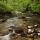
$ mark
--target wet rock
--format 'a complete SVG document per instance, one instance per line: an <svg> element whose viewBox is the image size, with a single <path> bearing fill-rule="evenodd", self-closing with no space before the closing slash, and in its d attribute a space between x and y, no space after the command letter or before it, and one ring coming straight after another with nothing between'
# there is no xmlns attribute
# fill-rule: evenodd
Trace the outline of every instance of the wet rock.
<svg viewBox="0 0 40 40"><path fill-rule="evenodd" d="M32 29L28 29L28 34L33 33L35 31Z"/></svg>
<svg viewBox="0 0 40 40"><path fill-rule="evenodd" d="M15 29L15 32L19 34L23 32L23 30L21 29Z"/></svg>
<svg viewBox="0 0 40 40"><path fill-rule="evenodd" d="M38 36L40 36L40 33L38 33Z"/></svg>
<svg viewBox="0 0 40 40"><path fill-rule="evenodd" d="M40 28L39 24L35 24L34 27L35 28Z"/></svg>
<svg viewBox="0 0 40 40"><path fill-rule="evenodd" d="M28 26L29 29L34 27L32 26Z"/></svg>
<svg viewBox="0 0 40 40"><path fill-rule="evenodd" d="M24 30L22 28L13 26L10 26L10 30L13 30L13 34L15 30L15 33L20 34L24 32Z"/></svg>

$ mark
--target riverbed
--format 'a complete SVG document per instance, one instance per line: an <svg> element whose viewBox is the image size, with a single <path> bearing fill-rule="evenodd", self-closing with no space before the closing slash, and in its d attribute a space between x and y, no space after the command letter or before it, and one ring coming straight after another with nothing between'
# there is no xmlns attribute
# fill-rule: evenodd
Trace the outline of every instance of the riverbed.
<svg viewBox="0 0 40 40"><path fill-rule="evenodd" d="M40 28L40 16L34 16L36 15L32 16L27 16L26 18L22 19L17 17L13 17L8 19L4 22L0 22L0 36L5 35L5 33L9 33L8 28L9 27L11 26L20 27L24 29L27 29L27 26L32 26L38 24ZM37 38L39 39L35 39L27 37L23 37L16 35L14 36L12 36L11 40L40 40L40 37ZM1 20L1 19L0 18L0 20Z"/></svg>

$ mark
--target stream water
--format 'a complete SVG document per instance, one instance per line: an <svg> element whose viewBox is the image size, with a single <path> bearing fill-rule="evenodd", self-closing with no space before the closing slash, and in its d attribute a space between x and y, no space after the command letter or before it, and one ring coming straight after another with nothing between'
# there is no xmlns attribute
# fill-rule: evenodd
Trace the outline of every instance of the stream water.
<svg viewBox="0 0 40 40"><path fill-rule="evenodd" d="M28 16L25 19L18 19L18 17L13 17L6 20L5 22L2 22L0 21L0 36L8 34L10 32L8 31L8 27L10 27L10 26L21 27L21 28L25 28L26 30L27 26L32 26L38 24L40 28L40 16L36 16L34 15L34 16ZM12 37L12 39L11 40L29 40L30 39L30 40L33 40L32 38L25 38L25 37L16 36L16 35ZM5 40L9 40L9 39L5 39ZM40 38L37 39L40 40ZM0 40L3 40L3 39L0 39ZM36 38L35 40L37 40ZM3 37L6 38L6 37ZM1 19L0 20L1 20Z"/></svg>

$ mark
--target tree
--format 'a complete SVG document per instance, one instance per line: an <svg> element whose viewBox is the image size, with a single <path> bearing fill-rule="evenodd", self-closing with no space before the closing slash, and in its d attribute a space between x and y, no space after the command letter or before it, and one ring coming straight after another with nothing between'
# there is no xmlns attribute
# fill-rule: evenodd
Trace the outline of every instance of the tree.
<svg viewBox="0 0 40 40"><path fill-rule="evenodd" d="M28 10L32 11L31 10L34 12L40 12L40 0L0 0L0 5L1 3L0 7L1 7L6 10L9 11L22 11L22 12L26 10L27 12L27 10L30 11ZM2 5L4 6L1 6Z"/></svg>

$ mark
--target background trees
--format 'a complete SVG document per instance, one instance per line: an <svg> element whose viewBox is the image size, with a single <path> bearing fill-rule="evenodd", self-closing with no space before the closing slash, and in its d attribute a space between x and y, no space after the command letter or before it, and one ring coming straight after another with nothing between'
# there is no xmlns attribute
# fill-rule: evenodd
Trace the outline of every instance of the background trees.
<svg viewBox="0 0 40 40"><path fill-rule="evenodd" d="M10 11L21 11L21 12L29 10L28 11L36 12L40 12L40 0L0 0L0 12L1 10Z"/></svg>

